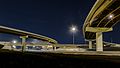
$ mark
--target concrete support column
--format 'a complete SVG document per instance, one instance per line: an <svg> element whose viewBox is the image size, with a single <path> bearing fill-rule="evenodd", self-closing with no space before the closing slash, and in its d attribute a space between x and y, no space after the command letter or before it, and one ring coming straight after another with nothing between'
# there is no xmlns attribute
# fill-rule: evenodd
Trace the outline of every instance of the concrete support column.
<svg viewBox="0 0 120 68"><path fill-rule="evenodd" d="M28 36L20 36L20 37L22 40L22 51L23 53L26 49L26 38L28 38Z"/></svg>
<svg viewBox="0 0 120 68"><path fill-rule="evenodd" d="M96 35L96 51L103 51L103 43L102 32L97 32Z"/></svg>
<svg viewBox="0 0 120 68"><path fill-rule="evenodd" d="M13 47L12 43L9 43L9 47L10 46L12 51L13 51Z"/></svg>
<svg viewBox="0 0 120 68"><path fill-rule="evenodd" d="M63 46L64 49L67 47Z"/></svg>
<svg viewBox="0 0 120 68"><path fill-rule="evenodd" d="M92 49L92 41L89 41L89 49Z"/></svg>
<svg viewBox="0 0 120 68"><path fill-rule="evenodd" d="M56 50L56 46L54 44L53 46L53 50L55 51Z"/></svg>
<svg viewBox="0 0 120 68"><path fill-rule="evenodd" d="M54 46L54 50L56 51L56 46Z"/></svg>

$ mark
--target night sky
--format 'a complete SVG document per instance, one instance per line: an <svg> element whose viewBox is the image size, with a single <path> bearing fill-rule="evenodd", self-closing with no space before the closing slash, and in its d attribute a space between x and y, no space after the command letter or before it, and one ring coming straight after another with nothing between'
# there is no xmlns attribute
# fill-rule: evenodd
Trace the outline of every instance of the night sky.
<svg viewBox="0 0 120 68"><path fill-rule="evenodd" d="M85 43L84 38L82 32L82 27L86 17L87 16L89 12L96 0L0 0L0 25L2 25L14 28L21 29L23 30L32 32L43 35L48 36L48 37L56 39L59 43L72 43L72 33L69 31L71 26L74 25L76 25L78 29L78 32L76 32L75 37L75 42L76 44L81 43ZM9 41L14 39L18 39L20 37L11 35L4 34L0 34L0 40L5 40ZM108 36L104 38L106 40L110 39L110 36L114 36L112 35L116 32L109 32ZM119 40L114 38L112 39L114 40L119 42Z"/></svg>

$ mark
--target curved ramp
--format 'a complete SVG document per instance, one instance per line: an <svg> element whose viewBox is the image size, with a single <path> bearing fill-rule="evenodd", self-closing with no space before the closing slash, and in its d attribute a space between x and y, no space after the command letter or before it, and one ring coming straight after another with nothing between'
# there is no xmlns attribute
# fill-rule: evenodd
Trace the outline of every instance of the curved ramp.
<svg viewBox="0 0 120 68"><path fill-rule="evenodd" d="M17 29L7 27L3 26L0 26L0 31L1 33L5 33L12 34L20 36L27 36L31 38L40 39L38 40L48 41L48 42L56 44L57 42L57 41L51 38L41 35L29 32Z"/></svg>

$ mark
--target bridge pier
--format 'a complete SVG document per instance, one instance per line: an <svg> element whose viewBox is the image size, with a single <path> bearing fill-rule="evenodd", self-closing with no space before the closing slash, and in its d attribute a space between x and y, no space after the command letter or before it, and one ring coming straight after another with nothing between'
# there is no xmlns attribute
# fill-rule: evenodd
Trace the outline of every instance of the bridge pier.
<svg viewBox="0 0 120 68"><path fill-rule="evenodd" d="M54 46L54 50L56 51L56 46Z"/></svg>
<svg viewBox="0 0 120 68"><path fill-rule="evenodd" d="M100 27L86 27L86 31L93 32L97 33L96 34L96 51L103 51L103 43L102 32L108 32L114 30L112 28ZM91 48L91 42L89 42L89 48Z"/></svg>
<svg viewBox="0 0 120 68"><path fill-rule="evenodd" d="M53 50L56 51L56 47L57 46L53 45Z"/></svg>
<svg viewBox="0 0 120 68"><path fill-rule="evenodd" d="M22 52L26 51L26 38L28 38L28 36L20 36L20 37L22 40Z"/></svg>
<svg viewBox="0 0 120 68"><path fill-rule="evenodd" d="M92 41L89 41L89 49L92 49Z"/></svg>
<svg viewBox="0 0 120 68"><path fill-rule="evenodd" d="M103 41L102 32L97 32L96 35L96 51L103 51Z"/></svg>

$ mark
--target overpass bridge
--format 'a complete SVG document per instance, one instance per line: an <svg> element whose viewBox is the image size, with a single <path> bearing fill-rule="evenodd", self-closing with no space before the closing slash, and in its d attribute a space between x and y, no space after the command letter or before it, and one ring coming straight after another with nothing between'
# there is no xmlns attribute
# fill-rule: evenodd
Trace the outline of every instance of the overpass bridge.
<svg viewBox="0 0 120 68"><path fill-rule="evenodd" d="M89 48L92 49L92 41L95 41L96 39L96 47L97 45L96 50L99 51L103 51L103 45L102 36L102 32L105 32L112 31L113 26L119 22L120 22L120 0L97 0L96 2L90 11L84 23L83 28L83 35L84 33L85 40L89 41Z"/></svg>
<svg viewBox="0 0 120 68"><path fill-rule="evenodd" d="M26 43L26 38L32 38L40 40L46 41L53 44L57 44L57 41L51 38L41 35L29 32L21 30L8 27L2 26L0 26L0 32L3 33L11 34L15 35L20 36L21 40L22 38L22 42L23 50L24 50Z"/></svg>
<svg viewBox="0 0 120 68"><path fill-rule="evenodd" d="M86 51L88 49L88 45L86 44L49 44L35 43L26 43L26 46L24 51L35 51L33 50L40 52L38 51L43 51L41 50L46 51L64 51L62 52L69 51ZM21 51L21 47L23 45L19 42L15 43L9 42L0 41L0 45L1 49L14 50ZM18 47L20 48L15 48ZM30 50L29 48L30 46ZM2 47L3 46L5 47Z"/></svg>
<svg viewBox="0 0 120 68"><path fill-rule="evenodd" d="M96 45L95 47L96 43L94 41L93 46L93 48L91 49L88 48L88 44L52 44L38 43L26 43L26 46L24 51L37 52L55 52L53 51L58 52L64 52L62 53L67 52L82 52L93 51L97 50L95 49ZM14 51L12 50L17 51L21 51L22 49L21 50L22 45L21 42L14 43L12 42L8 42L0 41L0 49L5 49L10 50ZM103 40L103 46L105 51L120 51L120 47L119 49L120 45L120 44L112 43L108 42L104 42Z"/></svg>

